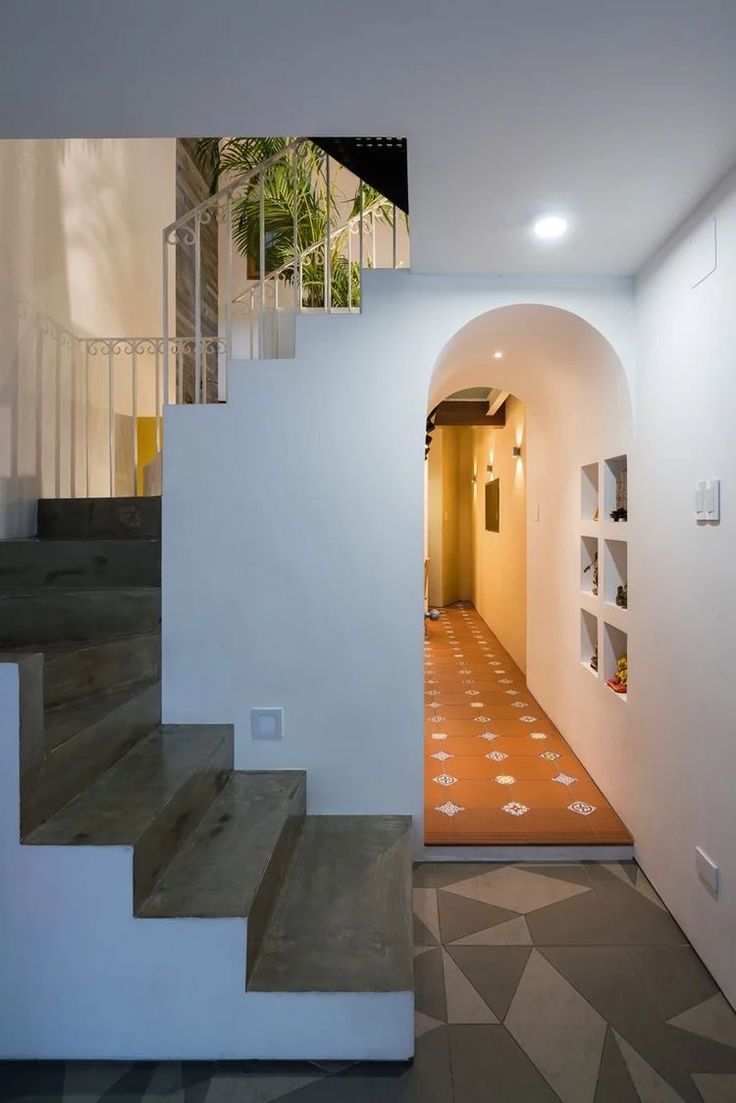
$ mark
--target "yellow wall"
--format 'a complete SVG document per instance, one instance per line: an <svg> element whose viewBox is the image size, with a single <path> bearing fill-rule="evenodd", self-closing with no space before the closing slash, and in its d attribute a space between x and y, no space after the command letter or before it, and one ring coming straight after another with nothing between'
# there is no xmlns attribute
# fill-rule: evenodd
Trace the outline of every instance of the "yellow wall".
<svg viewBox="0 0 736 1103"><path fill-rule="evenodd" d="M473 429L467 428L443 427L435 431L428 461L428 543L430 562L430 606L445 606L460 600L471 600L473 588L473 558L472 519Z"/></svg>
<svg viewBox="0 0 736 1103"><path fill-rule="evenodd" d="M473 449L477 478L473 498L473 529L474 563L472 600L477 610L521 669L526 669L526 540L525 411L523 403L511 396L506 402L506 424L504 428L473 428ZM493 478L500 478L500 533L487 532L485 528L485 483L489 480L485 468L490 461L493 465ZM512 450L517 443L522 445L522 457L513 457Z"/></svg>

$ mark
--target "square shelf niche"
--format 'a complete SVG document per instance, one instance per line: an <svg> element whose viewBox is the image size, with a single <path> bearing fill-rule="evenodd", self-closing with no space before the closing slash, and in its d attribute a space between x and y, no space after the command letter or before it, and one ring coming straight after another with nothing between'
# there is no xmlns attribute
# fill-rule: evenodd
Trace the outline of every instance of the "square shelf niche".
<svg viewBox="0 0 736 1103"><path fill-rule="evenodd" d="M581 487L580 491L581 519L590 521L599 519L599 466L597 462L581 467Z"/></svg>
<svg viewBox="0 0 736 1103"><path fill-rule="evenodd" d="M583 666L597 677L599 672L590 664L597 650L598 640L598 622L596 617L586 610L582 609L580 613L580 660Z"/></svg>
<svg viewBox="0 0 736 1103"><path fill-rule="evenodd" d="M616 606L616 599L618 588L622 586L627 586L627 543L622 540L605 540L604 547L603 577L604 599L606 603ZM626 606L617 606L623 610Z"/></svg>
<svg viewBox="0 0 736 1103"><path fill-rule="evenodd" d="M625 454L605 460L604 466L604 501L603 518L607 521L612 521L611 513L617 509L617 485L621 484L625 503L628 509L627 492L627 458Z"/></svg>
<svg viewBox="0 0 736 1103"><path fill-rule="evenodd" d="M603 675L606 683L616 675L618 660L627 654L627 636L625 632L606 622L604 626ZM627 698L627 694L616 693L610 690L616 697L620 697L624 702Z"/></svg>
<svg viewBox="0 0 736 1103"><path fill-rule="evenodd" d="M580 590L585 593L594 594L593 581L593 574L594 568L592 565L597 554L599 543L597 537L582 536L580 540Z"/></svg>

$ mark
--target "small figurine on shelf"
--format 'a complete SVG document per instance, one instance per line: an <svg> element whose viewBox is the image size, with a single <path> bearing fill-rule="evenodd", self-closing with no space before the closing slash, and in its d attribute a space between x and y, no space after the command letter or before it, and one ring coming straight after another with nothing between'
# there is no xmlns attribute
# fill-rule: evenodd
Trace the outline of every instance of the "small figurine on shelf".
<svg viewBox="0 0 736 1103"><path fill-rule="evenodd" d="M598 669L598 649L597 644L592 655L589 663L590 667L593 671L597 673Z"/></svg>
<svg viewBox="0 0 736 1103"><path fill-rule="evenodd" d="M593 521L598 521L599 519L599 509L600 508L596 507L593 517Z"/></svg>
<svg viewBox="0 0 736 1103"><path fill-rule="evenodd" d="M607 681L607 686L617 693L624 694L627 692L627 656L623 655L617 662L617 672L612 678Z"/></svg>
<svg viewBox="0 0 736 1103"><path fill-rule="evenodd" d="M619 608L627 609L627 583L617 587L615 603Z"/></svg>
<svg viewBox="0 0 736 1103"><path fill-rule="evenodd" d="M593 558L586 568L584 568L583 573L586 574L590 571L592 572L592 594L597 597L598 591L598 552L596 552Z"/></svg>
<svg viewBox="0 0 736 1103"><path fill-rule="evenodd" d="M614 510L609 514L614 522L623 521L627 521L627 469L624 467L616 477L615 506Z"/></svg>

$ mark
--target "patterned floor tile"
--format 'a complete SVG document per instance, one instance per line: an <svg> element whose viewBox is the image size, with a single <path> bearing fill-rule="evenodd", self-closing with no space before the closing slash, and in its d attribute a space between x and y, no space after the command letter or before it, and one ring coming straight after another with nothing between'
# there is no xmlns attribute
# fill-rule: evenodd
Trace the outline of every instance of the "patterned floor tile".
<svg viewBox="0 0 736 1103"><path fill-rule="evenodd" d="M640 1099L618 1045L614 1031L608 1026L602 1055L595 1098L595 1103L641 1103Z"/></svg>
<svg viewBox="0 0 736 1103"><path fill-rule="evenodd" d="M694 1009L718 993L716 984L695 953L689 946L648 946L628 948L628 955L644 985L650 999L657 1007L663 1018L672 1021L675 1017ZM736 1027L732 1036L736 1037Z"/></svg>
<svg viewBox="0 0 736 1103"><path fill-rule="evenodd" d="M736 1075L720 1074L694 1073L693 1078L703 1099L704 1103L732 1103L736 1098Z"/></svg>
<svg viewBox="0 0 736 1103"><path fill-rule="evenodd" d="M720 993L717 992L706 1000L673 1018L668 1019L670 1025L718 1042L736 1049L736 1014Z"/></svg>
<svg viewBox="0 0 736 1103"><path fill-rule="evenodd" d="M503 1021L513 998L531 952L531 947L515 946L492 947L480 946L461 946L453 944L447 947L447 951L483 998L499 1020Z"/></svg>
<svg viewBox="0 0 736 1103"><path fill-rule="evenodd" d="M452 606L443 610L441 620L429 628L430 636L426 643L426 709L425 842L430 845L490 845L566 843L571 844L631 843L630 834L527 688L523 675L472 607L465 613ZM513 818L498 814L501 806L492 788L485 784L494 775L477 742L479 725L502 742L492 744L495 752L504 754L503 772L515 777L513 801L526 807L527 814ZM458 780L449 784L453 815L437 814L438 761L430 757L441 741L443 752L455 756L447 773ZM577 814L575 808L591 807L585 815ZM546 748L551 756L542 759L540 748Z"/></svg>
<svg viewBox="0 0 736 1103"><path fill-rule="evenodd" d="M507 1028L564 1103L593 1103L607 1026L606 1021L584 997L536 950L532 950L504 1021Z"/></svg>
<svg viewBox="0 0 736 1103"><path fill-rule="evenodd" d="M455 1103L529 1103L559 1103L559 1098L552 1090L527 1056L502 1025L494 1026L451 1026L449 1030Z"/></svg>
<svg viewBox="0 0 736 1103"><path fill-rule="evenodd" d="M325 1076L309 1063L294 1063L290 1066L274 1063L233 1063L218 1064L211 1081L204 1103L266 1103L292 1096L296 1091L306 1085L325 1081Z"/></svg>
<svg viewBox="0 0 736 1103"><path fill-rule="evenodd" d="M481 945L490 946L513 945L532 945L532 940L526 919L522 916L517 917L454 940L453 945Z"/></svg>
<svg viewBox="0 0 736 1103"><path fill-rule="evenodd" d="M561 881L556 878L529 872L519 865L488 872L458 885L448 887L448 891L488 904L524 914L579 894L589 892L590 888Z"/></svg>
<svg viewBox="0 0 736 1103"><path fill-rule="evenodd" d="M461 896L456 893L445 890L438 890L440 925L443 942L452 942L461 937L516 917L515 913L507 909L503 909Z"/></svg>
<svg viewBox="0 0 736 1103"><path fill-rule="evenodd" d="M497 1018L465 975L445 949L443 955L443 963L447 1010L447 1021L452 1024L491 1024L499 1022Z"/></svg>

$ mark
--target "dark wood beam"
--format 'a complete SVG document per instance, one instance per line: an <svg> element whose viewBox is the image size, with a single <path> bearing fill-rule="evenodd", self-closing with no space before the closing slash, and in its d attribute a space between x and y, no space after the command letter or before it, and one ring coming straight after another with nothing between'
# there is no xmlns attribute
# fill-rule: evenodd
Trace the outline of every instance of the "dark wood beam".
<svg viewBox="0 0 736 1103"><path fill-rule="evenodd" d="M444 401L439 404L433 417L436 426L482 426L503 427L505 423L505 402L494 415L488 415L489 401L482 401Z"/></svg>

